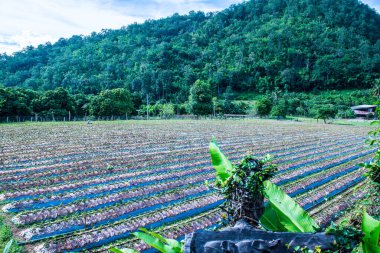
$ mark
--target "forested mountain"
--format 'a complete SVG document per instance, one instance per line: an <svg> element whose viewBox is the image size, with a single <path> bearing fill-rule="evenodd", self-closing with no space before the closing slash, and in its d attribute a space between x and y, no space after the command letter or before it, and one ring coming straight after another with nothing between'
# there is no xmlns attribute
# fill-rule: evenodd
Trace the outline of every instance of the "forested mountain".
<svg viewBox="0 0 380 253"><path fill-rule="evenodd" d="M168 18L157 20L149 20L142 24L133 24L117 30L106 30L86 36L74 36L68 39L60 39L57 43L41 45L36 48L30 47L11 56L4 54L0 56L0 83L6 87L14 86L39 90L51 90L62 86L71 93L97 94L103 90L123 87L143 98L148 93L153 100L175 101L183 102L188 99L190 87L197 79L209 81L214 96L220 96L229 86L236 92L248 91L264 93L277 87L282 90L303 91L370 87L375 79L380 77L380 15L370 8L357 0L253 0L232 6L225 10L217 13L192 12L183 16L176 14Z"/></svg>

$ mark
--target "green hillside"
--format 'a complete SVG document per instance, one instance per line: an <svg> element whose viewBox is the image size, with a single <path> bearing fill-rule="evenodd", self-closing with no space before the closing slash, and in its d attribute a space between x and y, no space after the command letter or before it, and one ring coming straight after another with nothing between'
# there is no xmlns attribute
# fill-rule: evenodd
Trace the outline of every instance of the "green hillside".
<svg viewBox="0 0 380 253"><path fill-rule="evenodd" d="M192 12L184 16L176 14L168 18L157 20L149 20L142 24L135 24L116 30L107 30L87 36L74 36L68 39L60 39L57 43L41 45L36 48L30 47L11 56L4 54L0 56L0 83L6 87L16 86L38 90L50 90L60 86L73 93L98 94L101 90L124 87L144 98L147 93L155 100L187 100L190 86L198 79L210 81L213 95L221 95L229 85L236 92L254 92L263 93L276 87L293 91L359 88L369 87L380 74L380 15L357 0L254 0L239 4L217 13Z"/></svg>

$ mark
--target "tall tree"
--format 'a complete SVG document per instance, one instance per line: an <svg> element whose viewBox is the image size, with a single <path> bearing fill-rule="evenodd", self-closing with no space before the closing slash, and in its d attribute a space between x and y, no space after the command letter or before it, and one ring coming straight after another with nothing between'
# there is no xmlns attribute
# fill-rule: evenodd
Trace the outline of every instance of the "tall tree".
<svg viewBox="0 0 380 253"><path fill-rule="evenodd" d="M208 82L197 80L193 85L190 90L189 103L191 113L195 114L196 115L207 115L212 114L213 110L212 97L210 86Z"/></svg>
<svg viewBox="0 0 380 253"><path fill-rule="evenodd" d="M118 89L106 90L101 92L98 96L94 96L91 100L90 105L90 111L93 115L102 116L123 116L127 114L131 114L133 109L133 105L131 93L127 89L123 88L116 88Z"/></svg>

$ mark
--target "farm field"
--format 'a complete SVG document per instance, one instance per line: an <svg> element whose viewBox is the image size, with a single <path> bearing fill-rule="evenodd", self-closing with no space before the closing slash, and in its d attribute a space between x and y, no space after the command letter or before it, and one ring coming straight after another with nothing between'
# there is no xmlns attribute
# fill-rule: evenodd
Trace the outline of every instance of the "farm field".
<svg viewBox="0 0 380 253"><path fill-rule="evenodd" d="M30 252L46 252L83 251L102 252L113 246L145 249L145 245L131 238L130 233L141 227L156 230L172 238L178 238L197 229L210 228L217 224L223 212L217 207L224 202L222 198L206 187L205 180L212 182L214 178L214 170L211 165L208 150L208 143L214 135L222 150L235 163L249 152L256 156L273 155L275 163L279 164L279 171L272 181L280 186L312 215L321 225L325 225L366 194L366 189L360 186L364 184L363 169L356 165L372 158L374 151L363 143L371 127L361 126L330 125L299 122L261 120L169 121L129 121L82 123L45 123L0 125L0 213L12 227L15 237Z"/></svg>

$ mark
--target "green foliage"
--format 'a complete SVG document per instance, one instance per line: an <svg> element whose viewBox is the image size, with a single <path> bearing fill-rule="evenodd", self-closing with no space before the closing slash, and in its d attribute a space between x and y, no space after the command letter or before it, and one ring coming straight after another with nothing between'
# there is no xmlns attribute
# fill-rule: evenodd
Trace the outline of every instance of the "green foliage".
<svg viewBox="0 0 380 253"><path fill-rule="evenodd" d="M362 244L363 253L376 253L380 252L380 222L369 215L364 211L362 223L362 228L364 235L363 241Z"/></svg>
<svg viewBox="0 0 380 253"><path fill-rule="evenodd" d="M277 186L269 181L264 181L265 191L265 195L268 200L268 204L265 209L264 213L260 219L262 225L268 230L282 232L280 231L289 232L315 232L320 228L315 222L296 202Z"/></svg>
<svg viewBox="0 0 380 253"><path fill-rule="evenodd" d="M286 115L308 117L317 117L318 109L322 106L327 105L331 105L336 109L338 118L354 118L355 115L351 108L353 105L368 104L376 104L376 97L370 89L362 90L338 90L314 93L306 93L284 92L280 89L276 89L272 93L264 96L256 94L245 97L245 93L237 96L240 98L244 97L246 99L257 100L256 109L259 116L267 116L269 111L264 109L270 107L272 116L282 115ZM258 105L262 106L263 112L261 114L257 107ZM272 110L277 104L281 108L278 111L278 107ZM264 106L259 104L265 101Z"/></svg>
<svg viewBox="0 0 380 253"><path fill-rule="evenodd" d="M259 218L264 210L264 181L272 178L277 170L277 166L270 163L271 157L267 156L263 159L257 159L250 155L244 157L240 163L234 166L231 163L223 154L218 147L214 139L210 144L210 151L212 163L216 171L217 179L215 185L215 189L225 197L226 201L222 207L228 212L228 222L234 223L238 220L245 219L253 225L257 227Z"/></svg>
<svg viewBox="0 0 380 253"><path fill-rule="evenodd" d="M106 169L108 170L106 171L112 172L114 169L114 167L110 165L108 165Z"/></svg>
<svg viewBox="0 0 380 253"><path fill-rule="evenodd" d="M286 118L287 110L286 101L284 100L282 100L278 102L278 104L273 106L270 113L271 115L272 116L280 118Z"/></svg>
<svg viewBox="0 0 380 253"><path fill-rule="evenodd" d="M3 252L4 253L9 253L11 249L13 243L13 239L11 239L5 246Z"/></svg>
<svg viewBox="0 0 380 253"><path fill-rule="evenodd" d="M277 170L277 166L273 164L266 164L271 161L271 157L268 156L261 160L257 159L250 155L246 155L239 164L233 167L230 175L223 185L217 185L217 187L220 187L221 193L225 196L227 200L232 199L234 195L238 189L243 189L250 193L254 195L258 194L263 195L264 191L264 181L272 178Z"/></svg>
<svg viewBox="0 0 380 253"><path fill-rule="evenodd" d="M233 114L242 115L247 114L248 110L249 112L250 107L247 103L240 101L231 101L233 102L224 103L223 106L223 113L228 114Z"/></svg>
<svg viewBox="0 0 380 253"><path fill-rule="evenodd" d="M75 115L80 116L89 115L89 111L90 107L89 102L90 102L90 98L84 94L75 94L74 96L73 94L74 105L74 109Z"/></svg>
<svg viewBox="0 0 380 253"><path fill-rule="evenodd" d="M346 109L342 110L339 110L337 114L335 115L339 118L348 119L352 119L356 117L356 116L352 109Z"/></svg>
<svg viewBox="0 0 380 253"><path fill-rule="evenodd" d="M231 86L228 86L224 94L223 95L224 98L222 106L223 112L225 114L246 114L248 107L248 106L246 103L242 102L236 102L232 101L234 95L232 90Z"/></svg>
<svg viewBox="0 0 380 253"><path fill-rule="evenodd" d="M158 239L161 243L165 244L170 247L170 248L176 252L182 252L183 248L182 250L183 245L179 242L177 240L165 238L162 236L154 232L148 230L144 228L142 228L138 229L142 232L135 232L134 234L138 237L139 237L138 235L145 234L147 234L153 237ZM136 234L136 233L140 233L137 235Z"/></svg>
<svg viewBox="0 0 380 253"><path fill-rule="evenodd" d="M299 246L295 246L293 249L295 253L317 253L322 252L319 246L316 247L315 251L311 249L307 249L309 248L305 246L303 247Z"/></svg>
<svg viewBox="0 0 380 253"><path fill-rule="evenodd" d="M187 15L178 15L154 21L150 20L142 24L133 24L117 30L106 30L86 36L76 36L36 47L29 47L11 56L0 54L0 82L5 86L0 88L0 116L30 115L36 113L42 116L67 116L69 112L73 115L125 115L114 98L102 97L99 92L120 88L130 90L134 111L127 106L128 115L137 113L148 94L152 105L158 101L162 104L176 104L175 112L184 113L185 103L188 99L190 87L198 80L207 80L205 102L200 102L200 97L194 94L189 112L201 115L214 113L209 96L219 99L221 108L216 107L215 113L245 114L247 110L246 104L233 101L233 94L269 94L257 102L257 113L261 118L270 115L277 117L288 115L319 117L318 110L323 105L330 104L335 107L339 117L346 118L353 117L350 106L361 104L370 104L379 97L380 61L378 54L380 50L380 15L357 0L338 1L332 0L317 1L313 0L290 1L284 0L251 0L231 7L217 13L191 12ZM361 90L347 93L341 90L374 88L370 92ZM276 98L269 95L279 90L286 94ZM15 86L21 89L8 89Z"/></svg>
<svg viewBox="0 0 380 253"><path fill-rule="evenodd" d="M378 187L380 190L380 138L379 140L380 132L380 127L378 127L374 130L369 132L369 138L366 142L371 146L373 146L377 148L377 149L373 158L370 162L366 163L360 164L361 166L366 168L367 170L366 174ZM380 124L380 121L374 121L373 124Z"/></svg>
<svg viewBox="0 0 380 253"><path fill-rule="evenodd" d="M171 103L163 103L159 101L152 105L141 105L138 111L139 115L144 116L146 115L148 109L150 117L151 116L158 116L162 118L168 119L173 117L175 113L175 106ZM178 113L182 112L184 111L177 107ZM182 105L178 105L176 106L180 106Z"/></svg>
<svg viewBox="0 0 380 253"><path fill-rule="evenodd" d="M98 96L94 96L91 100L90 105L90 111L92 115L103 116L109 116L113 115L118 116L123 116L132 112L133 108L133 104L130 92L126 89L122 88L116 88L118 89L106 90L102 91Z"/></svg>
<svg viewBox="0 0 380 253"><path fill-rule="evenodd" d="M257 101L256 106L257 115L261 117L264 117L269 115L272 109L273 103L271 99L269 97L265 96L263 98Z"/></svg>
<svg viewBox="0 0 380 253"><path fill-rule="evenodd" d="M17 245L12 238L12 234L10 228L5 224L3 222L2 218L0 218L0 252L15 253L20 253L23 251L22 250L21 246Z"/></svg>
<svg viewBox="0 0 380 253"><path fill-rule="evenodd" d="M142 99L148 93L153 101L162 100L183 103L187 100L190 86L198 79L210 81L212 96L221 97L221 93L229 86L236 92L256 92L264 94L279 86L282 90L299 91L325 90L370 87L379 76L380 62L378 55L380 48L380 15L357 0L338 1L332 0L317 1L313 0L288 1L284 0L256 0L234 5L217 13L190 12L186 15L174 15L168 18L147 21L142 24L134 24L115 30L106 30L86 36L74 36L68 39L61 39L54 44L48 43L35 48L29 47L11 56L0 55L0 81L6 88L15 86L39 90L52 90L58 87L63 87L71 93L97 94L101 91L117 88L127 88L133 93L138 93Z"/></svg>
<svg viewBox="0 0 380 253"><path fill-rule="evenodd" d="M377 150L374 159L369 162L370 163L360 164L361 166L366 168L367 170L368 171L364 174L373 180L374 183L378 185L379 188L380 186L380 161L378 160L379 156L378 152Z"/></svg>
<svg viewBox="0 0 380 253"><path fill-rule="evenodd" d="M190 90L189 103L190 108L190 112L196 115L205 115L212 114L213 110L212 101L212 96L209 83L199 80L197 80L191 88Z"/></svg>
<svg viewBox="0 0 380 253"><path fill-rule="evenodd" d="M291 198L277 186L268 181L274 174L277 168L274 164L265 165L271 161L270 155L261 160L256 159L251 156L245 157L238 166L233 166L220 150L214 139L209 145L212 163L216 171L217 179L215 186L227 199L227 211L232 217L233 221L243 218L248 218L244 216L246 210L241 210L242 206L246 205L244 197L249 196L256 196L247 199L252 203L255 209L259 209L259 205L263 205L263 196L265 195L269 202L264 213L260 219L261 224L267 229L274 231L305 232L316 232L319 228L313 219Z"/></svg>
<svg viewBox="0 0 380 253"><path fill-rule="evenodd" d="M321 105L321 106L317 108L316 115L315 117L318 119L323 119L326 124L327 120L335 117L337 113L336 109L333 105L329 104L327 105Z"/></svg>
<svg viewBox="0 0 380 253"><path fill-rule="evenodd" d="M336 91L322 92L318 94L308 93L287 93L288 100L287 113L289 115L312 117L318 118L318 111L322 105L323 106L334 107L337 113L337 117L342 118L354 118L355 116L351 108L351 107L355 105L366 104L374 104L377 98L372 94L370 90L351 90L345 91L339 90L341 91Z"/></svg>
<svg viewBox="0 0 380 253"><path fill-rule="evenodd" d="M34 112L40 115L47 116L67 116L70 112L74 112L74 101L70 94L65 89L60 87L54 90L45 92L43 95L37 98L32 101L33 112Z"/></svg>
<svg viewBox="0 0 380 253"><path fill-rule="evenodd" d="M31 90L16 88L18 89L4 88L0 88L0 116L11 116L16 115L21 116L30 115L32 110L32 100L37 97L37 93Z"/></svg>
<svg viewBox="0 0 380 253"><path fill-rule="evenodd" d="M121 249L117 248L112 248L108 250L115 253L138 253L140 252L133 249L125 248Z"/></svg>
<svg viewBox="0 0 380 253"><path fill-rule="evenodd" d="M213 97L212 99L213 111L213 116L217 116L216 115L217 109L218 111L219 103L217 97Z"/></svg>
<svg viewBox="0 0 380 253"><path fill-rule="evenodd" d="M324 92L316 94L308 93L284 93L280 92L275 100L272 96L260 96L256 105L257 114L262 117L269 115L283 117L285 112L286 115L313 117L317 117L319 108L323 105L330 104L335 107L339 118L350 118L354 117L351 106L361 104L373 104L377 96L369 90L357 90L355 91L336 91ZM90 111L99 111L99 106L97 106L101 101L97 95L73 94L68 94L67 98L68 102L68 106L61 103L62 99L56 97L51 93L36 92L26 89L20 89L0 88L0 116L30 115L37 112L40 116L68 116L69 110L72 116L80 116L89 115ZM215 109L216 114L221 113L244 114L248 111L248 105L243 102L238 102L231 100L232 95L232 91L226 91L224 95L224 100L219 100ZM141 93L135 91L132 95L132 100L134 105L134 109L138 109L143 104L144 104L140 109L140 113L146 112L145 105L142 100ZM175 104L175 111L181 114L185 114L185 104ZM155 107L149 109L151 115L160 115L160 108L150 105ZM172 101L180 102L182 95L177 95ZM156 104L160 105L168 102L160 99ZM182 90L187 97L188 88ZM90 107L90 100L95 100ZM136 110L127 115L135 114ZM213 88L210 93L214 93ZM113 104L109 101L108 105ZM187 112L191 113L191 109Z"/></svg>
<svg viewBox="0 0 380 253"><path fill-rule="evenodd" d="M162 105L159 110L159 116L163 118L169 118L173 117L175 113L174 110L174 105L171 103L167 103L169 104L162 104Z"/></svg>
<svg viewBox="0 0 380 253"><path fill-rule="evenodd" d="M226 183L227 179L232 175L233 166L231 162L228 159L221 151L218 146L215 140L212 140L209 145L209 149L211 157L211 160L212 164L216 171L217 181L218 185L222 186L223 187Z"/></svg>
<svg viewBox="0 0 380 253"><path fill-rule="evenodd" d="M183 251L183 247L182 243L178 242L177 240L165 238L162 236L154 232L148 230L144 228L139 228L140 231L139 231L132 233L135 236L143 241L150 246L154 248L163 253L182 253ZM123 249L113 248L109 251L116 253L137 253L138 251L131 249Z"/></svg>
<svg viewBox="0 0 380 253"><path fill-rule="evenodd" d="M271 160L269 156L262 160L255 159L251 156L246 156L239 165L233 166L229 160L222 154L214 139L210 144L210 152L213 165L216 171L217 179L215 186L218 191L225 196L226 200L224 207L229 215L229 220L233 222L242 218L254 223L257 213L263 203L264 194L269 202L260 218L260 224L267 230L279 232L298 232L302 233L307 232L314 233L320 230L316 222L290 197L279 187L267 180L272 177L277 169L275 165L269 164L267 167L263 166ZM334 252L351 252L363 238L363 252L379 252L380 248L378 244L380 237L380 222L365 213L363 217L362 228L363 232L353 227L343 226L343 222L338 227L333 223L325 232L335 236L336 242L334 246ZM300 252L315 252L306 248L301 248L297 246L293 251ZM321 252L319 247L316 251Z"/></svg>
<svg viewBox="0 0 380 253"><path fill-rule="evenodd" d="M349 226L346 225L346 221L344 221L337 225L333 223L325 230L326 234L331 234L335 236L335 241L336 243L334 245L333 252L340 252L344 253L345 252L349 253L353 251L358 245L362 240L363 236L363 232L355 227Z"/></svg>

